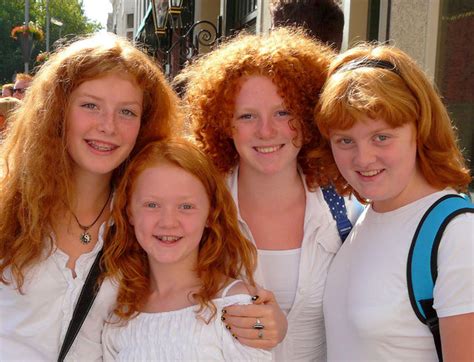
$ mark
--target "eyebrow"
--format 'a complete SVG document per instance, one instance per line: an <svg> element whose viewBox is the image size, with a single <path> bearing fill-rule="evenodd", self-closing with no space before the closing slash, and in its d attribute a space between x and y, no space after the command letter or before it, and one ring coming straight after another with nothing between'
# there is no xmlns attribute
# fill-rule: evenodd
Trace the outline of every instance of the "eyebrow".
<svg viewBox="0 0 474 362"><path fill-rule="evenodd" d="M78 97L86 97L91 98L95 100L99 101L103 100L103 98L96 96L92 94L86 93L80 93L79 92ZM118 103L130 105L133 104L135 104L141 107L142 105L140 102L136 101L132 100L134 101L125 100L127 101L122 101Z"/></svg>

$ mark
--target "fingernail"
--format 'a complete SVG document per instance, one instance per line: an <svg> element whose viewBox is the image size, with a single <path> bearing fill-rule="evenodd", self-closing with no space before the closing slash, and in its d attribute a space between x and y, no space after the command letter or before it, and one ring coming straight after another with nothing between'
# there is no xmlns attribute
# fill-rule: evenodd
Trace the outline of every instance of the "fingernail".
<svg viewBox="0 0 474 362"><path fill-rule="evenodd" d="M226 314L227 313L226 309L222 309L222 314Z"/></svg>
<svg viewBox="0 0 474 362"><path fill-rule="evenodd" d="M230 325L226 325L226 329L231 330L231 329Z"/></svg>
<svg viewBox="0 0 474 362"><path fill-rule="evenodd" d="M221 321L225 321L225 317L223 316L221 316Z"/></svg>
<svg viewBox="0 0 474 362"><path fill-rule="evenodd" d="M260 297L257 295L253 296L252 296L251 300L252 298L252 301L255 301Z"/></svg>
<svg viewBox="0 0 474 362"><path fill-rule="evenodd" d="M232 336L236 339L238 340L238 337L233 333L232 332Z"/></svg>

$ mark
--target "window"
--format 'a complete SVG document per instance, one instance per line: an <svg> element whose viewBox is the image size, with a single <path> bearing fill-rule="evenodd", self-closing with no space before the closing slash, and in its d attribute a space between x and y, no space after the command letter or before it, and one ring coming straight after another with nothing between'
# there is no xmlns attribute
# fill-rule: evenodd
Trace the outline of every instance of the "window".
<svg viewBox="0 0 474 362"><path fill-rule="evenodd" d="M133 28L134 26L134 15L133 13L131 14L127 14L127 28Z"/></svg>

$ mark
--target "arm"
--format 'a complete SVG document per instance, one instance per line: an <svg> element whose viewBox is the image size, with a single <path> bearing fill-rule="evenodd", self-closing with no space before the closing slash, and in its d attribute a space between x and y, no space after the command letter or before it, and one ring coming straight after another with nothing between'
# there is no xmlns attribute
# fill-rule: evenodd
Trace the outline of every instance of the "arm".
<svg viewBox="0 0 474 362"><path fill-rule="evenodd" d="M474 361L474 313L468 313L449 317L440 318L440 332L442 344L443 358L444 362L457 361Z"/></svg>
<svg viewBox="0 0 474 362"><path fill-rule="evenodd" d="M260 296L255 300L253 305L238 305L227 307L223 310L223 321L234 336L243 344L252 347L269 349L274 347L284 339L287 329L287 322L286 317L277 303L274 296L271 292L261 288L257 288L254 294ZM252 328L256 321L257 317L264 326L262 338L258 338L259 330Z"/></svg>
<svg viewBox="0 0 474 362"><path fill-rule="evenodd" d="M434 291L434 307L438 313L439 319L441 341L444 361L474 361L474 355L474 260L473 247L474 237L473 233L474 227L474 214L461 214L453 219L445 229L438 253L438 276Z"/></svg>

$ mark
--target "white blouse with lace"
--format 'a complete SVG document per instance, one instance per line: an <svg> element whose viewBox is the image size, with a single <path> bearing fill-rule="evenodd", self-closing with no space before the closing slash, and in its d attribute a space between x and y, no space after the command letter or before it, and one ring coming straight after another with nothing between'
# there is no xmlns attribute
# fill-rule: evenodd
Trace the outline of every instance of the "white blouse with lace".
<svg viewBox="0 0 474 362"><path fill-rule="evenodd" d="M226 292L235 283L231 283L223 293L223 297L213 300L218 312L214 318L207 325L196 313L197 306L192 306L174 311L154 313L141 313L124 325L119 323L107 323L103 333L104 361L188 361L192 360L213 361L262 361L271 361L271 353L265 350L251 348L243 345L231 335L220 318L220 310L227 306L235 304L251 304L251 297L246 294L239 294L226 296ZM201 314L207 320L211 312L207 310Z"/></svg>

